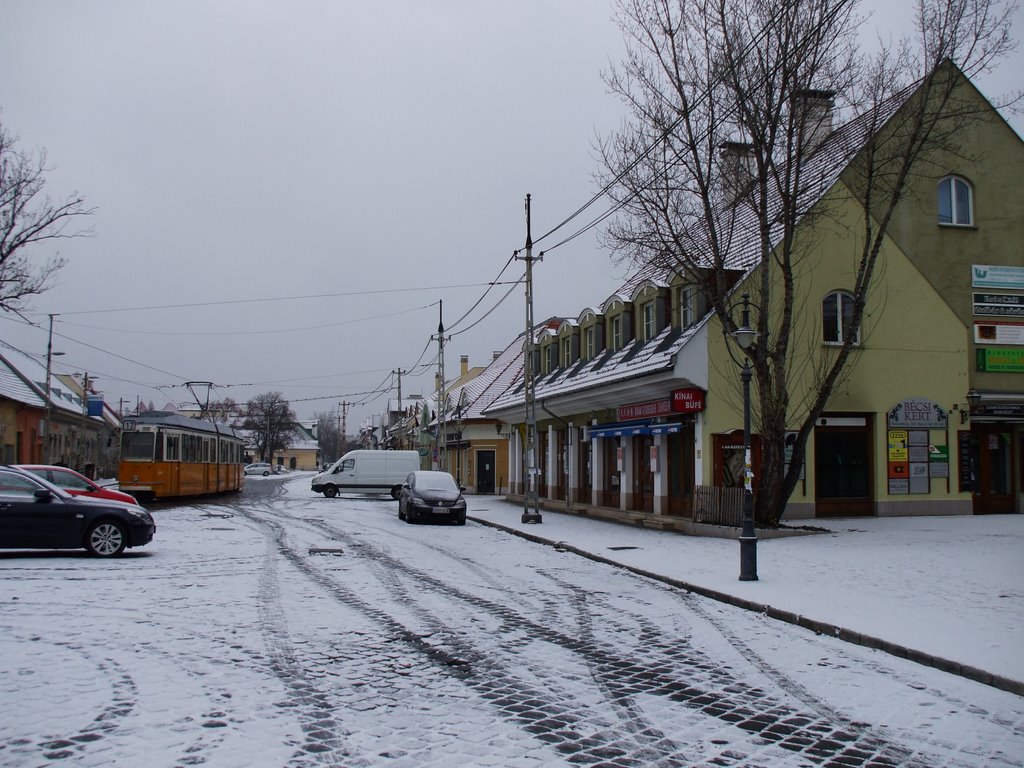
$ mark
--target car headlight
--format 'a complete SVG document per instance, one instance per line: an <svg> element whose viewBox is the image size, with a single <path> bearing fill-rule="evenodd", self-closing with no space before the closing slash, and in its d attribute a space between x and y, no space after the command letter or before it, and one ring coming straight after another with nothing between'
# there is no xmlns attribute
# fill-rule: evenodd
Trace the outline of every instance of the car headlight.
<svg viewBox="0 0 1024 768"><path fill-rule="evenodd" d="M141 507L134 507L126 506L125 509L128 513L140 519L151 522L152 518L148 511Z"/></svg>

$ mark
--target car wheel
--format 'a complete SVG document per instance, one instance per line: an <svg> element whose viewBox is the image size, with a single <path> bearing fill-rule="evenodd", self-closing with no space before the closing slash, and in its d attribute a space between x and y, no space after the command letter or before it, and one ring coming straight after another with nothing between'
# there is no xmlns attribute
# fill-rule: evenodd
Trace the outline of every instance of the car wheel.
<svg viewBox="0 0 1024 768"><path fill-rule="evenodd" d="M264 477L269 476L270 472L268 471L264 471L262 474Z"/></svg>
<svg viewBox="0 0 1024 768"><path fill-rule="evenodd" d="M392 486L390 493L393 499L398 500L400 495L400 486Z"/></svg>
<svg viewBox="0 0 1024 768"><path fill-rule="evenodd" d="M462 517L460 517L455 521L456 525L463 526L466 524L466 519L463 515Z"/></svg>
<svg viewBox="0 0 1024 768"><path fill-rule="evenodd" d="M411 509L406 510L406 522L410 524L415 524L418 520L417 514Z"/></svg>
<svg viewBox="0 0 1024 768"><path fill-rule="evenodd" d="M127 544L127 534L123 525L115 521L100 521L89 528L86 536L85 545L90 554L100 557L110 557L118 555L124 550Z"/></svg>
<svg viewBox="0 0 1024 768"><path fill-rule="evenodd" d="M337 496L338 491L336 487L332 485L328 485L323 489L323 493L325 497L329 498L333 498Z"/></svg>

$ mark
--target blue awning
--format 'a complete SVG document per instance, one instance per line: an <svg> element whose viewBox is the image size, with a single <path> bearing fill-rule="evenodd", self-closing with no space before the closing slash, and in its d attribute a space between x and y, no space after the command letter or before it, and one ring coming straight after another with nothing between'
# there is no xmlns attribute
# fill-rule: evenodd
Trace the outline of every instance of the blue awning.
<svg viewBox="0 0 1024 768"><path fill-rule="evenodd" d="M651 427L653 426L651 422L632 422L628 423L621 423L600 425L589 429L589 434L591 438L600 437L614 437L640 435L646 435L651 434Z"/></svg>
<svg viewBox="0 0 1024 768"><path fill-rule="evenodd" d="M606 424L589 428L589 437L595 438L617 437L643 435L656 435L680 432L683 425L677 422L667 423L639 422Z"/></svg>
<svg viewBox="0 0 1024 768"><path fill-rule="evenodd" d="M651 435L655 435L676 433L681 431L682 427L681 423L669 423L665 424L660 424L652 425L650 432Z"/></svg>

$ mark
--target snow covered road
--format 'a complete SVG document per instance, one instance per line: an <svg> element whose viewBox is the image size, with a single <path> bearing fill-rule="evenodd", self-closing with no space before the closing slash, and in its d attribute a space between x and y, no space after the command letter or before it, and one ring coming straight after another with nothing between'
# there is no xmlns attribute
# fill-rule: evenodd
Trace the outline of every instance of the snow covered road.
<svg viewBox="0 0 1024 768"><path fill-rule="evenodd" d="M307 477L250 481L243 494L198 504L155 507L158 530L152 545L110 562L74 553L0 553L0 766L72 765L223 766L545 766L1024 766L1024 701L1019 697L691 595L626 572L470 522L464 527L404 524L391 499L323 498L310 494Z"/></svg>

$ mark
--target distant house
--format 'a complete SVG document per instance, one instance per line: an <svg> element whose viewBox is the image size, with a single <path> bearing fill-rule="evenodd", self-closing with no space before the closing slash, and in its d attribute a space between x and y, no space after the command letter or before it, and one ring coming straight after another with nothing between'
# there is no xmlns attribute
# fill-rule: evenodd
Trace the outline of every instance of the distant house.
<svg viewBox="0 0 1024 768"><path fill-rule="evenodd" d="M60 463L93 476L113 476L116 472L116 452L107 449L116 443L116 437L120 424L117 414L103 403L102 398L90 389L91 398L84 396L82 383L70 376L51 373L48 385L46 363L0 341L0 441L3 459L9 463Z"/></svg>

